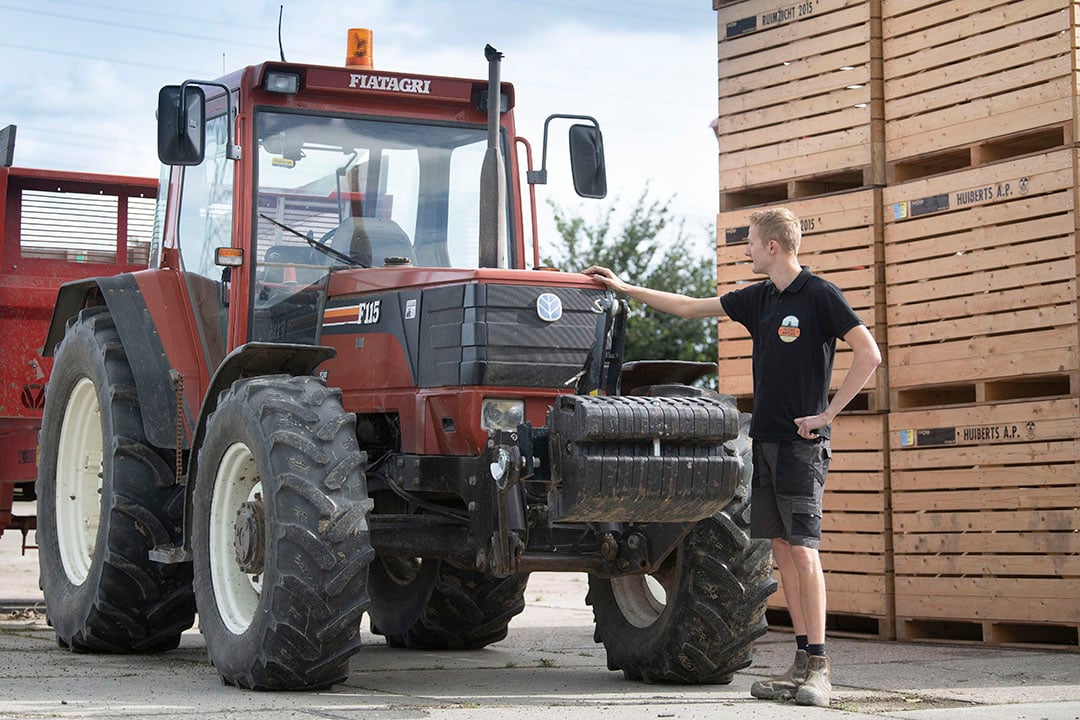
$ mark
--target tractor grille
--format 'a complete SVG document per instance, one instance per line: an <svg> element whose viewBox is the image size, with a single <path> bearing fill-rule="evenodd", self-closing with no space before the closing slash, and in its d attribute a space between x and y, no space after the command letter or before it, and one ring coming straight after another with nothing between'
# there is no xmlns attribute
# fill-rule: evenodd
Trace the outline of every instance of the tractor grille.
<svg viewBox="0 0 1080 720"><path fill-rule="evenodd" d="M421 387L464 385L561 388L581 370L594 340L598 316L594 303L604 295L602 290L558 287L474 284L424 290L422 334L419 359L419 383ZM540 319L536 301L544 293L555 294L561 302L562 316L551 322Z"/></svg>

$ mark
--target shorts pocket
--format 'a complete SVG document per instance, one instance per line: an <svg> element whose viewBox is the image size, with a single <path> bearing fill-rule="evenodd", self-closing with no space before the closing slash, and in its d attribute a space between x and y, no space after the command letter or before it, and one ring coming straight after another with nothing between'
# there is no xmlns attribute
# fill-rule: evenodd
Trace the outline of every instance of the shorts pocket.
<svg viewBox="0 0 1080 720"><path fill-rule="evenodd" d="M821 500L817 498L795 498L792 500L791 535L796 537L820 539L821 534L822 506Z"/></svg>

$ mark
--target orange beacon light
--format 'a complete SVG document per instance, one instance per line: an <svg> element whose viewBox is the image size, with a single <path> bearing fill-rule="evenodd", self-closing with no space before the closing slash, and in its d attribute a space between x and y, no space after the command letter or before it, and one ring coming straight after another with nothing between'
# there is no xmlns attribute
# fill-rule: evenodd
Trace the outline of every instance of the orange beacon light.
<svg viewBox="0 0 1080 720"><path fill-rule="evenodd" d="M348 30L347 51L345 65L351 67L373 69L372 44L372 30L364 28L352 28Z"/></svg>

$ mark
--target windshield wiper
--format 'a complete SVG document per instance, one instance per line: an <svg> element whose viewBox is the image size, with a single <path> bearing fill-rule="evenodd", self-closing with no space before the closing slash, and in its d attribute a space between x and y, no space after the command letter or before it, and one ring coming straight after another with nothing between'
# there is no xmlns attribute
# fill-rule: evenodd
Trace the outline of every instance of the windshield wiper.
<svg viewBox="0 0 1080 720"><path fill-rule="evenodd" d="M355 259L350 256L340 252L319 240L315 240L313 234L310 230L305 234L274 219L266 214L260 213L260 217L304 240L310 246L314 249L326 255L339 260L348 265L367 268L370 266Z"/></svg>

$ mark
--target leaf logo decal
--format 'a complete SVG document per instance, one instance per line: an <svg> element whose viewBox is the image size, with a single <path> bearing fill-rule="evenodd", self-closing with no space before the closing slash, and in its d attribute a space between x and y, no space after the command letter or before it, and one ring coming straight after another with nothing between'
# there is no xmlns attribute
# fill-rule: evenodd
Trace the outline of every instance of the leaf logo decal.
<svg viewBox="0 0 1080 720"><path fill-rule="evenodd" d="M556 295L552 293L543 293L537 298L536 305L537 314L540 319L547 322L554 322L560 319L563 311L561 299Z"/></svg>

